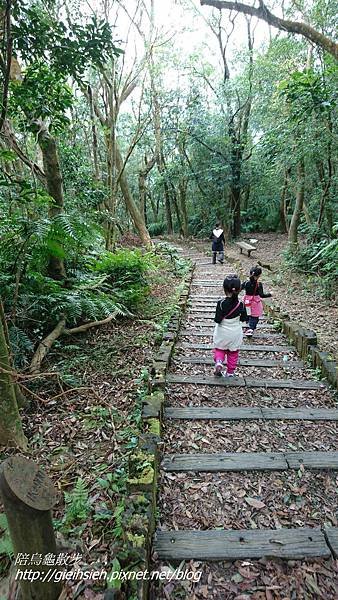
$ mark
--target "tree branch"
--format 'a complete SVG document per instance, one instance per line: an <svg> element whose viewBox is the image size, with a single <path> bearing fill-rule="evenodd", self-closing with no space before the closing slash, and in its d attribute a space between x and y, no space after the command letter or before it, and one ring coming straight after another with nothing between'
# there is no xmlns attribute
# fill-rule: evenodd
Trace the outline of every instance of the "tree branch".
<svg viewBox="0 0 338 600"><path fill-rule="evenodd" d="M63 329L62 334L65 335L72 335L78 333L84 332L91 328L106 324L113 320L116 316L116 315L117 314L113 313L109 315L109 316L102 320L98 321L94 321L84 324L80 326L69 329Z"/></svg>
<svg viewBox="0 0 338 600"><path fill-rule="evenodd" d="M21 161L25 164L30 168L32 172L43 185L46 185L46 179L45 174L39 166L34 162L29 159L22 150L18 144L15 135L10 126L9 121L5 119L2 130L1 135L5 142L7 146L13 150Z"/></svg>
<svg viewBox="0 0 338 600"><path fill-rule="evenodd" d="M94 321L69 329L65 328L66 319L63 317L49 335L47 335L40 343L34 354L28 371L33 374L37 373L39 370L43 360L55 341L62 335L71 335L84 332L91 328L106 324L116 318L116 313L113 313L104 319L99 321Z"/></svg>
<svg viewBox="0 0 338 600"><path fill-rule="evenodd" d="M284 31L301 35L334 56L338 61L338 44L306 23L284 19L272 14L263 1L260 1L258 8L235 1L211 0L200 0L202 6L206 5L214 7L220 10L224 9L237 11L247 15L253 16L265 21L270 25Z"/></svg>
<svg viewBox="0 0 338 600"><path fill-rule="evenodd" d="M62 333L64 329L65 325L65 318L63 317L49 335L44 338L40 343L38 347L33 356L29 369L30 373L34 373L38 372L40 367L41 363L51 347L56 340Z"/></svg>

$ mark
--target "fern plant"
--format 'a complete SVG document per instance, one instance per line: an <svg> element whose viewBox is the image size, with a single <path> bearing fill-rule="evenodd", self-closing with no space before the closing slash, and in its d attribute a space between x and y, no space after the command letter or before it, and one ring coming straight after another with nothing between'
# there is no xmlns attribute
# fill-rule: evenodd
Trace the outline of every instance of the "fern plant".
<svg viewBox="0 0 338 600"><path fill-rule="evenodd" d="M65 514L63 520L63 524L65 528L72 526L72 525L81 523L87 519L89 515L90 509L88 494L88 490L86 484L82 478L78 478L74 488L71 492L65 492Z"/></svg>
<svg viewBox="0 0 338 600"><path fill-rule="evenodd" d="M14 368L22 368L28 364L28 357L32 352L34 347L32 342L26 333L21 329L13 324L9 324L9 339L13 355Z"/></svg>

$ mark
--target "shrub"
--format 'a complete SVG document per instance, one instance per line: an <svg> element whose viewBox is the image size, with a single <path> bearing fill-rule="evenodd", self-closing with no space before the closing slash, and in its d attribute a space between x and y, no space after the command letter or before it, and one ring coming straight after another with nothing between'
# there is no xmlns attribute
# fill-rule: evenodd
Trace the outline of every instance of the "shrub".
<svg viewBox="0 0 338 600"><path fill-rule="evenodd" d="M162 235L165 231L166 230L166 226L164 222L156 222L148 225L148 230L151 237L153 236Z"/></svg>
<svg viewBox="0 0 338 600"><path fill-rule="evenodd" d="M336 285L338 273L337 253L338 251L338 238L330 239L326 237L320 239L322 234L318 230L317 226L313 227L304 225L299 229L306 235L305 244L295 252L287 249L284 254L286 266L296 271L301 272L311 277L316 278L315 287L323 293L325 297L329 298L333 297L336 292ZM333 235L336 235L338 231L338 223L333 228Z"/></svg>
<svg viewBox="0 0 338 600"><path fill-rule="evenodd" d="M114 253L110 252L106 252L97 260L92 265L92 270L96 272L105 273L109 276L109 282L120 288L127 285L138 284L145 284L145 279L144 275L148 268L147 255L144 255L138 250L121 249Z"/></svg>

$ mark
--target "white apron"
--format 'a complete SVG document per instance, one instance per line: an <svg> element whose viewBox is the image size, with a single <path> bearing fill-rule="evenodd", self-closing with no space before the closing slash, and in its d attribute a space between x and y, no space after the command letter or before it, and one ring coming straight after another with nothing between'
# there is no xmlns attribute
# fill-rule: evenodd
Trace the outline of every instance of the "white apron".
<svg viewBox="0 0 338 600"><path fill-rule="evenodd" d="M234 350L238 350L242 344L243 340L243 334L242 325L240 321L240 317L238 316L231 319L223 319L220 324L216 324L214 329L213 340L214 348L223 349Z"/></svg>

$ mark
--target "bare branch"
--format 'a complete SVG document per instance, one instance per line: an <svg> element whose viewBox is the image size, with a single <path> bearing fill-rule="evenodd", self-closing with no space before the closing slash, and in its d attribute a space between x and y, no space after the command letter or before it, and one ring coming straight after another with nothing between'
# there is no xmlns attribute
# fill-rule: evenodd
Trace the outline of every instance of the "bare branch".
<svg viewBox="0 0 338 600"><path fill-rule="evenodd" d="M338 44L306 23L302 22L283 19L271 13L262 0L260 0L258 8L235 1L213 0L200 0L202 6L207 5L216 8L220 10L224 9L237 11L241 13L253 16L265 21L270 25L278 29L301 35L326 51L338 59Z"/></svg>

